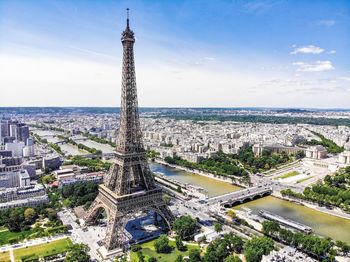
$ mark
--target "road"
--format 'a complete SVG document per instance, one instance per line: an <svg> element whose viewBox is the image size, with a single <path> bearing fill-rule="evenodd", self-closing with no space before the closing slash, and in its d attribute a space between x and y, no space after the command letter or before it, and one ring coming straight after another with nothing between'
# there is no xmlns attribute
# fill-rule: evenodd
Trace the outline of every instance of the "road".
<svg viewBox="0 0 350 262"><path fill-rule="evenodd" d="M170 207L171 211L175 214L182 215L190 215L191 217L199 219L201 227L202 227L206 230L210 230L214 231L214 222L216 222L216 219L210 216L209 213L210 211L219 212L223 208L219 205L210 205L210 209L208 205L201 204L195 201L183 201L174 199ZM232 227L223 224L223 233L233 232L235 234L246 239L250 237L237 230Z"/></svg>
<svg viewBox="0 0 350 262"><path fill-rule="evenodd" d="M63 223L63 224L72 226L71 235L71 239L76 243L82 243L87 244L90 248L90 256L93 261L101 261L101 257L97 250L101 247L97 243L106 235L106 227L98 226L90 226L85 228L76 223L77 218L72 211L68 210L69 209L65 209L58 213L59 216Z"/></svg>

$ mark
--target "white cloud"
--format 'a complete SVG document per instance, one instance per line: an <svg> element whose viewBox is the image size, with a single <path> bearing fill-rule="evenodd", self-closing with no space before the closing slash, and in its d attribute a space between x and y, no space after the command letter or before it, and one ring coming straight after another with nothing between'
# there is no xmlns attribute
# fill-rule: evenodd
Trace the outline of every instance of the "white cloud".
<svg viewBox="0 0 350 262"><path fill-rule="evenodd" d="M335 54L336 52L336 50L331 50L327 53L330 54Z"/></svg>
<svg viewBox="0 0 350 262"><path fill-rule="evenodd" d="M312 45L307 45L309 46L298 47L300 48L295 48L294 51L291 52L291 54L296 54L300 53L309 54L319 54L325 51L325 50L319 47Z"/></svg>
<svg viewBox="0 0 350 262"><path fill-rule="evenodd" d="M245 1L245 4L243 4L243 10L244 10L251 13L262 14L267 12L274 8L276 6L282 3L282 1L276 0L257 0L253 1Z"/></svg>
<svg viewBox="0 0 350 262"><path fill-rule="evenodd" d="M348 97L348 93L344 94L344 92L350 92L350 87L346 81L350 81L350 78L346 77L337 77L335 78L306 78L298 79L300 78L280 79L273 79L262 83L261 86L269 86L278 89L281 94L293 94L297 93L301 94L320 95L324 94L337 93Z"/></svg>
<svg viewBox="0 0 350 262"><path fill-rule="evenodd" d="M339 77L340 80L349 81L350 81L350 77Z"/></svg>
<svg viewBox="0 0 350 262"><path fill-rule="evenodd" d="M334 25L335 25L336 21L334 20L321 20L317 22L319 23L318 24L323 26L330 27Z"/></svg>
<svg viewBox="0 0 350 262"><path fill-rule="evenodd" d="M296 71L303 72L320 72L325 71L334 70L334 68L331 61L317 61L313 63L297 62L295 62L292 64L298 67Z"/></svg>

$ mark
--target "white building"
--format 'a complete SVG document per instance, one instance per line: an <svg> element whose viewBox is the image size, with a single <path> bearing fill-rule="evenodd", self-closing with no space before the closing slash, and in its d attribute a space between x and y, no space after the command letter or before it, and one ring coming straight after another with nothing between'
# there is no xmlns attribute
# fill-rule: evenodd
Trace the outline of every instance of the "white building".
<svg viewBox="0 0 350 262"><path fill-rule="evenodd" d="M23 149L23 157L31 157L35 155L35 150L34 145L27 145L29 146L25 146Z"/></svg>
<svg viewBox="0 0 350 262"><path fill-rule="evenodd" d="M339 162L342 164L350 164L350 150L346 150L348 151L345 151L339 154Z"/></svg>
<svg viewBox="0 0 350 262"><path fill-rule="evenodd" d="M306 149L305 153L307 158L318 159L322 159L326 157L327 155L327 151L324 147L320 145L315 145L317 146L311 146Z"/></svg>
<svg viewBox="0 0 350 262"><path fill-rule="evenodd" d="M27 171L25 170L18 170L20 171L8 172L4 172L0 173L0 188L13 188L17 187L22 188L26 187L30 185L30 177Z"/></svg>
<svg viewBox="0 0 350 262"><path fill-rule="evenodd" d="M25 147L25 143L23 142L15 142L11 143L6 143L5 146L5 150L11 151L12 152L12 156L23 156L23 148Z"/></svg>

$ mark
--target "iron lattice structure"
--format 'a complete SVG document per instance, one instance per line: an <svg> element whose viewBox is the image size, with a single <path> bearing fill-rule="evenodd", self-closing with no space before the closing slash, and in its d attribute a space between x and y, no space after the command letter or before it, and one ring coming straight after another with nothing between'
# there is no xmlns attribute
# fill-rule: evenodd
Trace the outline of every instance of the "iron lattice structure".
<svg viewBox="0 0 350 262"><path fill-rule="evenodd" d="M116 158L114 163L106 176L105 176L103 185L100 185L98 195L88 211L84 219L87 224L94 222L100 212L104 209L107 215L107 229L106 236L103 242L108 251L119 248L123 248L128 238L125 228L126 223L135 215L141 212L152 211L161 216L170 228L170 224L173 219L173 215L164 202L162 196L162 190L156 185L148 164L146 154L142 141L142 134L140 124L138 108L133 48L135 41L134 33L129 26L129 18L127 18L127 25L125 30L123 31L121 40L123 47L122 91L121 98L121 106L119 131L116 148Z"/></svg>

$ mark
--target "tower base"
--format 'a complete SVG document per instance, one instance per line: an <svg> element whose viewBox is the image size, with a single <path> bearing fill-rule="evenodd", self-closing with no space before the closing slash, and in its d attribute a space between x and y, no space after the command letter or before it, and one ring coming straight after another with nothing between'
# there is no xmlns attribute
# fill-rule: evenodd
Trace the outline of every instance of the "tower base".
<svg viewBox="0 0 350 262"><path fill-rule="evenodd" d="M157 187L154 189L145 191L141 191L127 195L119 196L104 185L99 185L99 193L87 212L84 218L86 225L93 224L103 208L106 212L107 216L107 230L105 239L103 241L106 252L102 252L105 256L113 254L115 250L123 250L128 246L129 238L126 232L125 227L127 222L132 219L135 214L142 212L154 212L162 217L170 230L171 226L171 223L174 219L172 214L164 202L162 190Z"/></svg>
<svg viewBox="0 0 350 262"><path fill-rule="evenodd" d="M115 257L119 257L123 255L124 255L123 249L119 248L113 250L109 250L109 251L103 246L97 250L101 257L102 261L107 260L108 260Z"/></svg>

